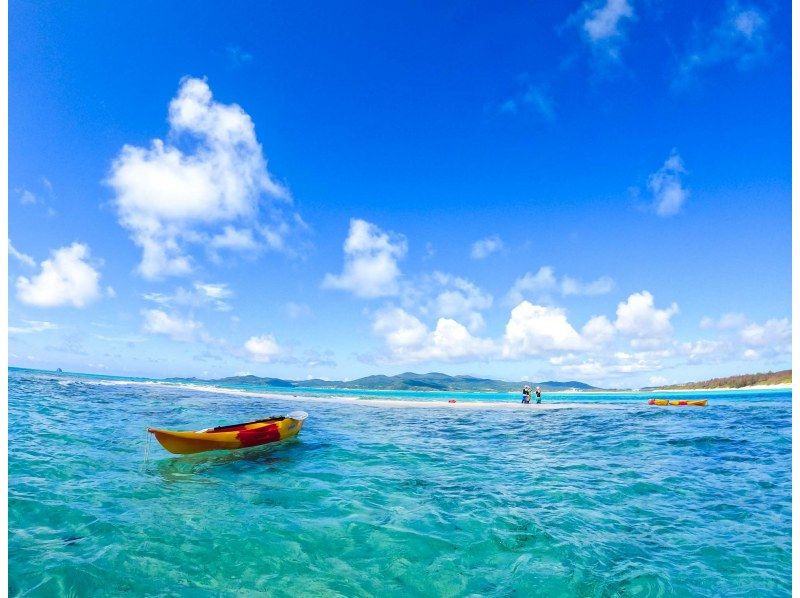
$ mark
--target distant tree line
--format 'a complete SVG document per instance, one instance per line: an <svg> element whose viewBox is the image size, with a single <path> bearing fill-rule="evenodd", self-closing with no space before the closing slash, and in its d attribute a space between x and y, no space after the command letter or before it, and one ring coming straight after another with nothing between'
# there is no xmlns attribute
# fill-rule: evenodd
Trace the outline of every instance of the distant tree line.
<svg viewBox="0 0 800 598"><path fill-rule="evenodd" d="M697 388L701 389L724 388L740 388L757 385L771 385L792 382L792 369L775 372L771 372L740 375L710 379L710 380L673 385L663 386L658 388L665 389L676 389Z"/></svg>

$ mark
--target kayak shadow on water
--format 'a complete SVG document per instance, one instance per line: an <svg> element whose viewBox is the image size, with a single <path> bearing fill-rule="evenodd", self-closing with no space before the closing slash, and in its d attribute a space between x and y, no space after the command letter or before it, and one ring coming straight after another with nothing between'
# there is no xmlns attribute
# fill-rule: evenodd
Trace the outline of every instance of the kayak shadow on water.
<svg viewBox="0 0 800 598"><path fill-rule="evenodd" d="M278 468L295 461L298 454L303 451L303 444L299 438L293 437L277 443L241 449L212 451L164 458L157 461L145 468L146 472L159 474L165 482L216 483L211 479L197 476L219 468L234 469L250 469L256 467L264 467L270 469Z"/></svg>

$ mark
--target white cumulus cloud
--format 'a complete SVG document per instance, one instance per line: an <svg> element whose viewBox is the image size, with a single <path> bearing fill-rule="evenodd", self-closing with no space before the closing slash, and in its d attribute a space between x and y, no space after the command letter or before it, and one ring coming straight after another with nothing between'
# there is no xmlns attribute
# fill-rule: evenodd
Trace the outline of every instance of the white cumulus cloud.
<svg viewBox="0 0 800 598"><path fill-rule="evenodd" d="M399 292L398 279L401 273L397 262L406 254L407 244L404 237L391 233L386 233L377 226L364 220L355 218L350 221L349 233L344 245L345 261L343 271L340 275L326 274L322 284L323 288L346 290L361 298L375 298L395 295Z"/></svg>
<svg viewBox="0 0 800 598"><path fill-rule="evenodd" d="M245 342L244 347L250 359L257 362L266 363L272 362L281 357L284 352L277 342L273 335L268 334L260 336L252 336Z"/></svg>
<svg viewBox="0 0 800 598"><path fill-rule="evenodd" d="M608 344L616 336L616 329L606 316L602 315L592 317L583 327L581 331L583 337L589 345L597 347Z"/></svg>
<svg viewBox="0 0 800 598"><path fill-rule="evenodd" d="M617 318L615 324L616 329L624 334L641 339L652 339L657 340L667 337L673 333L671 318L679 312L678 305L674 302L667 308L663 309L655 308L653 295L647 291L629 295L627 300L619 303L616 312Z"/></svg>
<svg viewBox="0 0 800 598"><path fill-rule="evenodd" d="M120 224L130 231L133 240L143 251L139 272L146 278L188 274L193 268L187 245L203 242L207 248L248 249L255 244L275 247L280 245L294 216L287 217L279 207L291 203L290 193L270 175L251 117L238 105L217 103L205 79L183 78L177 96L169 103L169 141L154 139L150 147L124 146L114 162L107 183L112 187ZM260 219L260 205L266 203L269 222Z"/></svg>
<svg viewBox="0 0 800 598"><path fill-rule="evenodd" d="M90 251L88 245L75 242L69 246L60 248L51 252L51 258L41 262L41 272L29 278L24 276L18 277L16 282L17 298L24 303L40 307L52 307L70 305L81 309L101 296L99 285L100 273L89 263Z"/></svg>
<svg viewBox="0 0 800 598"><path fill-rule="evenodd" d="M568 321L564 310L560 308L535 305L527 301L523 301L512 310L510 318L506 325L502 353L505 358L513 358L553 351L583 350L587 348L588 344Z"/></svg>
<svg viewBox="0 0 800 598"><path fill-rule="evenodd" d="M406 363L424 361L461 361L486 358L496 350L492 340L473 336L464 325L450 318L439 318L434 329L430 330L422 321L402 309L389 307L376 312L373 323L373 331L384 339L388 353L381 358L381 362Z"/></svg>

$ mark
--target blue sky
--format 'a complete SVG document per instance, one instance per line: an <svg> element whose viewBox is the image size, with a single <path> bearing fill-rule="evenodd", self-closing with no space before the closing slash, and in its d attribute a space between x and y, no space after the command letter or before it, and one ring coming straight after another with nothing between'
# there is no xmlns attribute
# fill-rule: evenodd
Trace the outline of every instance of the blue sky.
<svg viewBox="0 0 800 598"><path fill-rule="evenodd" d="M376 372L441 371L514 379L577 379L605 386L633 386L791 367L790 5L785 2L590 2L441 4L307 3L141 3L126 5L10 2L9 13L9 282L10 361L12 365L134 375L215 377L244 372L283 377L348 379Z"/></svg>

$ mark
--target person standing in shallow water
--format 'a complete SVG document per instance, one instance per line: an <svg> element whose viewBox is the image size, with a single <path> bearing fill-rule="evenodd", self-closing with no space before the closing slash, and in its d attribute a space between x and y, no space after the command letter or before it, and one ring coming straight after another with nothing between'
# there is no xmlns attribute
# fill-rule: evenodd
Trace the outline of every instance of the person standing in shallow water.
<svg viewBox="0 0 800 598"><path fill-rule="evenodd" d="M541 402L541 397L542 395L540 387L537 387L535 392L536 396L536 404L540 404ZM530 395L529 397L529 402L530 400Z"/></svg>
<svg viewBox="0 0 800 598"><path fill-rule="evenodd" d="M523 387L522 394L523 394L522 401L523 404L529 404L531 400L531 388L527 385Z"/></svg>

